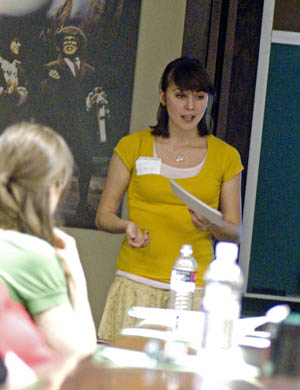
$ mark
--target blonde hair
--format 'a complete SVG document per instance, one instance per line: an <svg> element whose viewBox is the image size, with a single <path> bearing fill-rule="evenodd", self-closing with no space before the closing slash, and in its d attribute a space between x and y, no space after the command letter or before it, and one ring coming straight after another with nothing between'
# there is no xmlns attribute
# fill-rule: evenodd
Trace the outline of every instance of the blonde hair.
<svg viewBox="0 0 300 390"><path fill-rule="evenodd" d="M53 234L54 218L50 209L49 198L49 191L52 186L56 186L62 195L65 191L70 182L73 169L73 157L64 139L50 128L34 123L21 122L6 129L0 137L0 227L14 230L35 235L48 241L53 244Z"/></svg>

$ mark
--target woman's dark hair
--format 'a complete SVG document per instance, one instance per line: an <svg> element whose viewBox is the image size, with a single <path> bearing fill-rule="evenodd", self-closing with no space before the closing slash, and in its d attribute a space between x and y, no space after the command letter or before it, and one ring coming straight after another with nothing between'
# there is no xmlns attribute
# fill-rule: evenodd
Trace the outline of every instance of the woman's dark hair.
<svg viewBox="0 0 300 390"><path fill-rule="evenodd" d="M11 51L10 46L13 40L18 39L19 41L20 37L20 31L17 27L4 23L3 22L4 26L0 26L0 56L5 59L9 61L12 61L15 57Z"/></svg>
<svg viewBox="0 0 300 390"><path fill-rule="evenodd" d="M160 88L165 94L171 82L174 82L177 87L184 90L201 91L205 92L212 96L215 94L215 89L211 81L206 69L198 59L189 56L185 56L176 59L167 65L162 75L160 82ZM168 123L169 119L167 109L161 102L157 114L157 123L155 126L151 126L152 130L152 135L158 135L164 137L169 137ZM198 132L200 136L208 135L211 131L211 130L208 124L207 111L198 124Z"/></svg>

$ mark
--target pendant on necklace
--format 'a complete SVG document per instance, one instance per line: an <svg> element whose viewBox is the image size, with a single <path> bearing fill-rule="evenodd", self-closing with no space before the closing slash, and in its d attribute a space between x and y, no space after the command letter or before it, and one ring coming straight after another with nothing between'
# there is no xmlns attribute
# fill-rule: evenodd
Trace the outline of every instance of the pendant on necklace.
<svg viewBox="0 0 300 390"><path fill-rule="evenodd" d="M184 161L184 160L183 156L179 155L176 157L176 162L180 162Z"/></svg>

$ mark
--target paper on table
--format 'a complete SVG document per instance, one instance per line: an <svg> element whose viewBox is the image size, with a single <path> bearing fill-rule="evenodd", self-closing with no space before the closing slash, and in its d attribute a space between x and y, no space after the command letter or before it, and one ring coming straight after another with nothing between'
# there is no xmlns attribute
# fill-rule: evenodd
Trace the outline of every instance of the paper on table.
<svg viewBox="0 0 300 390"><path fill-rule="evenodd" d="M183 188L171 179L170 178L170 182L173 193L180 199L192 210L198 213L202 216L206 218L212 223L221 227L223 222L223 217L221 212L209 206L188 192Z"/></svg>

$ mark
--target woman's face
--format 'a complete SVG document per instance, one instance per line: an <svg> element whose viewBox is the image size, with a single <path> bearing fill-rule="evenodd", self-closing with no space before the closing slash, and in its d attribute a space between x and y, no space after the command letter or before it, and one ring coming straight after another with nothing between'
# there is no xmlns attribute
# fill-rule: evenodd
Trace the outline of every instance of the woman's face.
<svg viewBox="0 0 300 390"><path fill-rule="evenodd" d="M197 130L197 126L204 114L206 110L208 102L208 93L201 91L185 90L178 88L172 81L168 87L166 93L160 90L160 99L163 104L165 104L169 117L169 129L175 128L185 130Z"/></svg>
<svg viewBox="0 0 300 390"><path fill-rule="evenodd" d="M18 38L17 38L13 39L13 40L10 45L10 51L15 55L19 55L20 51L21 44Z"/></svg>

